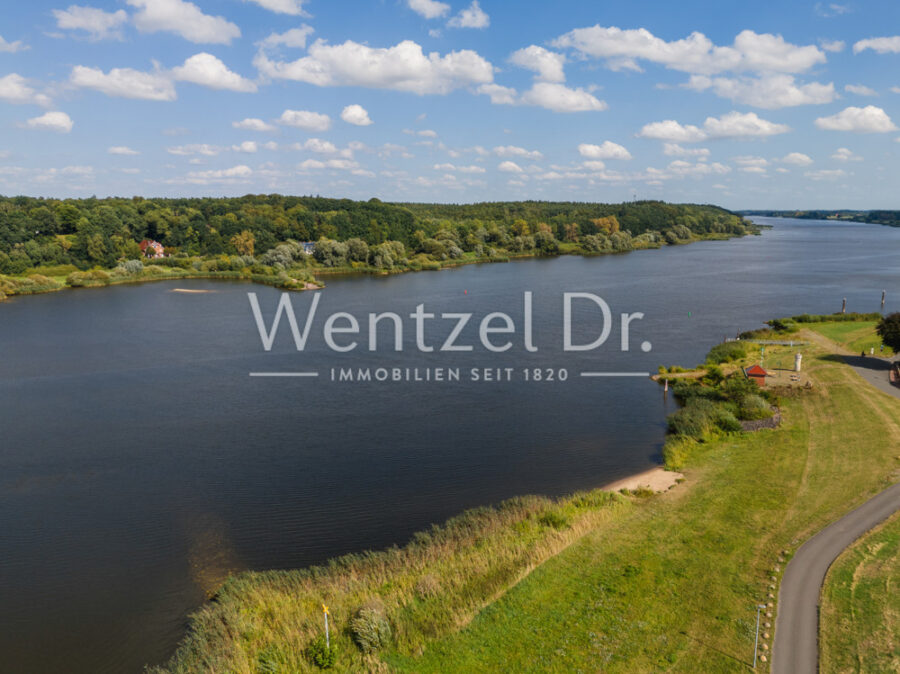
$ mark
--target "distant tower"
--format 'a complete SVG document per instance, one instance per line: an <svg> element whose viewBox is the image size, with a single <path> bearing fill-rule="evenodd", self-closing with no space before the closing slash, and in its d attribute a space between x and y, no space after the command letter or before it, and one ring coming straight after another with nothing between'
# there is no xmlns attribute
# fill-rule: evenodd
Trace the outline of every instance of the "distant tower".
<svg viewBox="0 0 900 674"><path fill-rule="evenodd" d="M794 370L799 373L801 370L802 354L798 352L795 356L795 363Z"/></svg>

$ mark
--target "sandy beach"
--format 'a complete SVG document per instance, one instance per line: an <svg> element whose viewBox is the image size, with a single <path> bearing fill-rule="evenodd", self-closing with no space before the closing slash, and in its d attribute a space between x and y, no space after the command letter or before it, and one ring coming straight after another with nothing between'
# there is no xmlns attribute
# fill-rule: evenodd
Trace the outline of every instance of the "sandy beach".
<svg viewBox="0 0 900 674"><path fill-rule="evenodd" d="M622 489L636 489L640 487L647 487L656 492L662 492L667 490L676 484L678 480L684 477L682 473L666 470L661 466L609 483L601 488L604 490L609 491L618 491Z"/></svg>

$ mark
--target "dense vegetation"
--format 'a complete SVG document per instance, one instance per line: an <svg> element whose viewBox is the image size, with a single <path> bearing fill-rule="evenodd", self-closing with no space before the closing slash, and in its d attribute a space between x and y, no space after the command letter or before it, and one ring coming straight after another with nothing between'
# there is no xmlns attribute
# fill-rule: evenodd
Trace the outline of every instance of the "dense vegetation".
<svg viewBox="0 0 900 674"><path fill-rule="evenodd" d="M892 210L870 210L866 211L852 210L807 210L785 211L755 211L742 211L741 215L757 215L769 217L787 217L801 219L826 220L838 220L895 226L900 226L900 211Z"/></svg>
<svg viewBox="0 0 900 674"><path fill-rule="evenodd" d="M114 269L118 264L143 258L139 244L146 239L158 242L164 247L168 266L200 269L203 261L212 263L217 271L237 271L259 265L256 274L283 271L298 266L373 268L378 269L421 268L463 258L500 259L518 255L613 252L687 242L700 237L739 236L756 230L738 215L713 206L675 205L658 202L638 202L619 205L533 202L462 205L391 204L374 199L363 201L272 195L250 195L238 198L147 199L141 197L73 200L40 199L25 197L0 198L0 274L19 276L47 266L72 265L81 271L94 268ZM293 241L318 241L314 260L283 244ZM172 260L192 259L186 265Z"/></svg>

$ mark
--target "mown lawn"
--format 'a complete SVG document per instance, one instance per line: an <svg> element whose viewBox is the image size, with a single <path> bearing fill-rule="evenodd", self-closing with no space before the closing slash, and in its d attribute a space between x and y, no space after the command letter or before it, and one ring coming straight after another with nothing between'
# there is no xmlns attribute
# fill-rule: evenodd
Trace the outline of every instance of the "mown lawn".
<svg viewBox="0 0 900 674"><path fill-rule="evenodd" d="M888 345L881 351L881 338L875 333L876 321L850 321L848 322L827 322L812 324L809 327L819 333L844 347L853 353L865 352L867 355L872 347L876 355L893 356L893 351Z"/></svg>

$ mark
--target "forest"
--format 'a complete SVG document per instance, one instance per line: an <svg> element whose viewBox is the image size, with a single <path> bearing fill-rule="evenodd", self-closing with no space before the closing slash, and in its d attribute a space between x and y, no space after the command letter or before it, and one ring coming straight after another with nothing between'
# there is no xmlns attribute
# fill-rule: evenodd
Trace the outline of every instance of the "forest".
<svg viewBox="0 0 900 674"><path fill-rule="evenodd" d="M896 227L900 227L900 211L892 210L869 210L865 211L855 210L837 210L833 211L819 210L796 210L794 211L742 211L741 215L757 215L769 217L787 217L800 219L831 220L849 221L873 224L878 224Z"/></svg>
<svg viewBox="0 0 900 674"><path fill-rule="evenodd" d="M65 200L24 197L0 197L0 274L19 276L67 266L79 271L121 268L130 261L146 262L140 242L157 241L163 252L152 264L201 271L231 271L248 268L261 275L297 267L394 269L420 268L466 258L495 259L529 255L554 255L562 253L597 254L683 243L699 238L740 236L757 230L738 214L710 205L680 205L651 201L611 204L568 202L505 202L458 205L386 203L374 198L367 201L274 195L251 195L235 198L156 199L143 197ZM299 242L315 242L315 253L307 256Z"/></svg>

